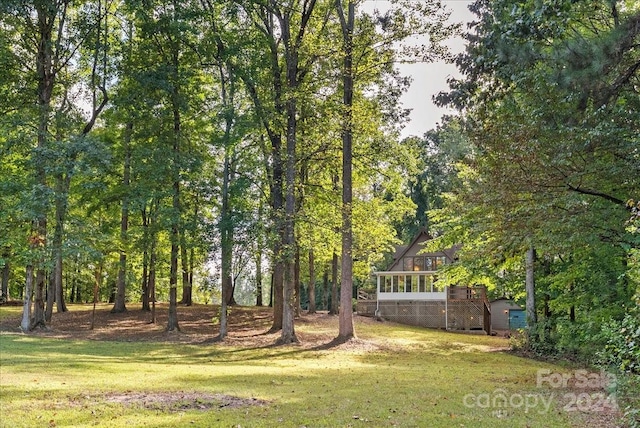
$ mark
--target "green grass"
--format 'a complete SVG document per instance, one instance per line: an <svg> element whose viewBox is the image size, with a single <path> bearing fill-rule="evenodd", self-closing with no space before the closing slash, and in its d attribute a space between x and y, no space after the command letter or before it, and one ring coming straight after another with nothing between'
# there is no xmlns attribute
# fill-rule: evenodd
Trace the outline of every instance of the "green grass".
<svg viewBox="0 0 640 428"><path fill-rule="evenodd" d="M4 306L0 306L0 321L2 321L8 318L22 317L21 316L23 308L22 306L6 306L2 305Z"/></svg>
<svg viewBox="0 0 640 428"><path fill-rule="evenodd" d="M536 370L543 368L556 372L566 371L560 367L493 350L505 345L504 339L451 333L386 324L365 323L355 326L364 346L308 350L298 346L245 349L223 345L187 345L163 343L72 341L6 333L0 334L0 427L70 426L157 427L189 426L194 427L345 427L349 426L450 427L555 427L578 426L584 423L575 413L562 411L562 403L554 399L550 411L544 413L542 405L528 410L515 406L499 407L473 404L468 395L491 397L503 393L508 397L531 395L550 398L559 391L536 388ZM265 404L194 409L182 409L180 404L121 403L109 400L110 394L167 393L178 396L182 393L215 394L263 400ZM313 323L297 326L298 331L314 332Z"/></svg>

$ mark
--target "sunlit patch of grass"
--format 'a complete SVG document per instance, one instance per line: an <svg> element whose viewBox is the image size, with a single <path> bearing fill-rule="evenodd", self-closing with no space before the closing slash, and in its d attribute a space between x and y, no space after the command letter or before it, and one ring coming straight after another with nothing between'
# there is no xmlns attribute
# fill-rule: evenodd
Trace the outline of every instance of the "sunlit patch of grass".
<svg viewBox="0 0 640 428"><path fill-rule="evenodd" d="M109 342L53 339L5 333L0 335L0 426L130 426L171 427L175 426L316 427L374 426L431 427L467 426L471 427L530 426L563 427L581 424L572 415L554 406L544 414L539 407L526 411L522 408L497 409L465 404L466 395L494 394L498 388L507 394L554 393L536 387L536 371L541 368L562 371L559 367L522 358L495 350L505 346L504 339L450 333L389 324L363 323L356 326L361 346L329 346L310 349L298 346L244 348L222 344L195 345L143 342ZM233 406L210 405L205 410L184 405L179 397L211 397L217 394L246 401L247 405ZM177 397L175 405L110 400L114 395L126 397ZM326 324L316 330L315 324L302 322L295 327L303 334L327 334Z"/></svg>
<svg viewBox="0 0 640 428"><path fill-rule="evenodd" d="M0 321L2 321L9 318L15 318L16 316L20 316L22 313L22 306L14 305L0 305Z"/></svg>

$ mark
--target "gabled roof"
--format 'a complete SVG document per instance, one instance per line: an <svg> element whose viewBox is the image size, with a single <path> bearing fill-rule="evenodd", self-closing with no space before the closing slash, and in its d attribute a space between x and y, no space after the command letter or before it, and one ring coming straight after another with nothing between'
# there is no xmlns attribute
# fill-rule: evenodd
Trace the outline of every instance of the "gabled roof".
<svg viewBox="0 0 640 428"><path fill-rule="evenodd" d="M405 256L411 249L422 242L428 241L434 238L428 234L426 230L420 229L409 245L400 246L396 248L396 252L393 256L393 261L386 271L391 271ZM432 252L431 255L442 255L446 257L451 261L453 261L453 256L458 247L456 247L441 251Z"/></svg>

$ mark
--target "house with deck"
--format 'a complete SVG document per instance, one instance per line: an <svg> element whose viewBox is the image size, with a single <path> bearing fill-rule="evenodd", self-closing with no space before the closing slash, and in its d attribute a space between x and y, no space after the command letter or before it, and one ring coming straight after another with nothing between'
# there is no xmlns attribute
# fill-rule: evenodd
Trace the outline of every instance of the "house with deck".
<svg viewBox="0 0 640 428"><path fill-rule="evenodd" d="M375 272L376 289L375 293L358 293L357 310L359 315L373 316L405 324L450 330L483 331L487 334L491 334L491 307L487 297L486 288L481 286L443 286L438 281L438 269L455 261L456 247L434 252L423 252L425 242L432 238L425 231L421 231L409 245L397 248L392 264L384 271Z"/></svg>

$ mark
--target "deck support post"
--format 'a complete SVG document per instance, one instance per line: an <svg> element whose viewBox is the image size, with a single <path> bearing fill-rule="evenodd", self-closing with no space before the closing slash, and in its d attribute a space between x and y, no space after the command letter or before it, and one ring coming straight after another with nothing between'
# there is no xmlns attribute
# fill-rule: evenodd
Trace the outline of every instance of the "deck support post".
<svg viewBox="0 0 640 428"><path fill-rule="evenodd" d="M380 275L376 275L377 279L377 287L376 300L376 304L375 317L378 318L380 317L379 307L380 285Z"/></svg>
<svg viewBox="0 0 640 428"><path fill-rule="evenodd" d="M449 286L445 286L445 330L448 330L448 309L449 291Z"/></svg>

